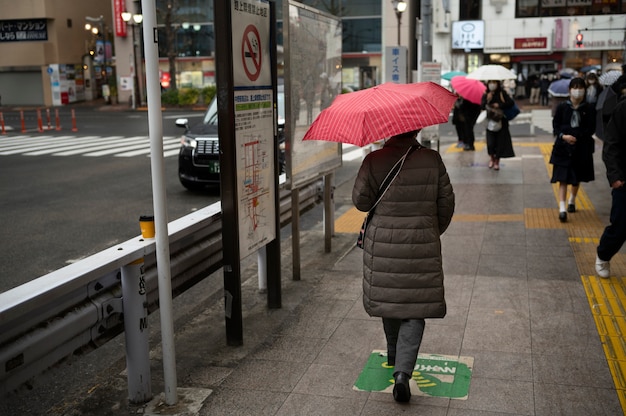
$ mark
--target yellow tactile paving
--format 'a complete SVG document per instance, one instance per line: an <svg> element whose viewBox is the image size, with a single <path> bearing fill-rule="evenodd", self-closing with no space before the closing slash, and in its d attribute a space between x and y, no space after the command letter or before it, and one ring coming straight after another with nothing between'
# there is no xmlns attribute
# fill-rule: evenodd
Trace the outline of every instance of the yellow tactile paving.
<svg viewBox="0 0 626 416"><path fill-rule="evenodd" d="M339 217L335 222L335 232L340 233L357 233L359 232L365 216L365 213L358 210L354 207L353 207Z"/></svg>
<svg viewBox="0 0 626 416"><path fill-rule="evenodd" d="M526 208L523 214L455 214L452 222L490 222L507 221L511 222L524 221L526 228L563 229L567 231L580 275L605 353L622 408L626 415L626 254L617 254L611 261L611 279L601 279L595 275L595 267L596 247L606 224L599 220L592 202L584 190L584 183L580 188L576 200L576 213L568 213L568 221L562 224L558 218L558 185L553 183L555 199L554 208ZM353 207L335 221L335 231L341 233L358 233L365 214ZM550 178L552 170L549 160L552 147L551 143L514 143L517 147L538 147L544 159L547 175L546 181ZM464 151L453 144L446 148L445 153L452 153ZM484 149L484 143L476 142L476 150Z"/></svg>

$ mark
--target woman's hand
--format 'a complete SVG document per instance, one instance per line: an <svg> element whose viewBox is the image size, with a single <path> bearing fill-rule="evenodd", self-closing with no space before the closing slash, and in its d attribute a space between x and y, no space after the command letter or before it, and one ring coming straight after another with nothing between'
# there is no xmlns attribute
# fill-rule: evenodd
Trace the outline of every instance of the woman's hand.
<svg viewBox="0 0 626 416"><path fill-rule="evenodd" d="M564 134L562 137L562 138L566 143L571 144L575 144L577 140L575 136L571 135Z"/></svg>

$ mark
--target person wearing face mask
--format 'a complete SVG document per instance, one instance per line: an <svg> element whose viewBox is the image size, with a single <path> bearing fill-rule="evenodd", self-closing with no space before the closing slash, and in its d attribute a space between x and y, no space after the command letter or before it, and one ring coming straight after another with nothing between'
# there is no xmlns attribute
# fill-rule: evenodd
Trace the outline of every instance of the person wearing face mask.
<svg viewBox="0 0 626 416"><path fill-rule="evenodd" d="M587 86L586 93L586 101L590 104L594 104L596 103L601 92L603 88L599 81L597 74L594 72L589 72L585 78Z"/></svg>
<svg viewBox="0 0 626 416"><path fill-rule="evenodd" d="M487 84L488 88L482 98L481 104L481 108L486 110L487 118L487 128L486 133L487 151L490 158L488 165L489 169L500 170L500 159L514 157L514 153L508 120L504 117L503 110L510 108L515 104L507 92L503 89L500 81L494 80L490 80Z"/></svg>
<svg viewBox="0 0 626 416"><path fill-rule="evenodd" d="M567 221L567 214L576 212L575 200L581 182L589 182L595 180L593 157L595 143L592 136L595 130L595 106L589 104L585 101L586 91L586 82L581 78L573 78L569 84L569 99L559 104L553 118L553 131L555 139L550 159L553 169L551 183L559 183L558 195L559 199L559 219L562 223ZM567 190L567 185L571 185L571 192L566 206Z"/></svg>

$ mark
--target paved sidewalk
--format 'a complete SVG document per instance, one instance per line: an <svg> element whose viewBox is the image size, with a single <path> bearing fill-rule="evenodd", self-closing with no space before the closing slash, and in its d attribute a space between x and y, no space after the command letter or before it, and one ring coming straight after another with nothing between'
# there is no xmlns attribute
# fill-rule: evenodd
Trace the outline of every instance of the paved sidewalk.
<svg viewBox="0 0 626 416"><path fill-rule="evenodd" d="M282 242L283 308L268 311L265 294L258 292L255 262L248 262L243 269L244 346L226 347L220 273L175 300L175 308L192 308L176 322L176 347L179 403L175 408L156 407L128 407L123 358L111 364L88 385L66 393L55 405L37 410L30 404L30 414L63 415L173 414L200 415L378 415L404 414L438 416L521 415L623 415L620 399L626 386L616 386L611 373L619 375L620 353L607 358L604 347L621 335L597 329L598 312L593 313L589 303L602 308L602 301L593 290L611 284L619 286L626 272L622 252L612 266L615 277L603 282L594 276L592 256L610 208L610 194L600 156L601 147L596 148L596 181L584 185L577 201L577 212L570 215L568 224L559 223L555 189L549 182L547 158L553 140L549 134L513 139L517 157L501 161L501 171L488 170L484 140L479 134L475 153L458 150L453 142L441 143L441 151L455 190L457 204L454 219L442 240L448 314L443 320L428 320L420 353L470 358L471 372L468 394L460 398L434 397L418 391L419 373L412 382L413 396L409 404L396 404L389 392L357 391L354 387L373 351L386 348L380 319L367 317L361 302L362 252L353 246L363 214L354 210L349 201L354 177L338 185L335 194L337 209L332 253L325 253L321 218L317 226L301 235L302 281L291 281L291 241L287 231ZM160 348L152 343L152 390L157 396L164 391ZM192 306L187 297L203 293L203 301ZM619 292L611 301L619 303ZM150 329L157 333L158 321Z"/></svg>

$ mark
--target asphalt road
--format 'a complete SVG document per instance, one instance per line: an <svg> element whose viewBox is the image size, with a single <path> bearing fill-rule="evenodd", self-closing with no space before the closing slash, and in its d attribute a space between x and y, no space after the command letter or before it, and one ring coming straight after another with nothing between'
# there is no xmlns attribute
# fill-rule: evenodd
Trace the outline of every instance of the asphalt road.
<svg viewBox="0 0 626 416"><path fill-rule="evenodd" d="M36 155L0 155L0 265L0 292L16 286L63 267L68 264L139 235L139 216L153 213L150 157L145 156L127 157L104 156L100 157ZM85 136L148 136L147 114L139 112L100 111L93 108L81 108L76 111L78 131L72 132L67 130L39 133L28 125L28 133L21 133L19 122L15 129L0 137L0 145L16 140L18 135L75 135L78 145ZM165 168L168 222L220 200L218 190L196 193L188 191L177 181L177 156L165 158ZM174 126L174 118L181 116L199 117L203 112L163 112L163 136L177 136L182 131ZM11 125L14 114L5 110L5 120Z"/></svg>

